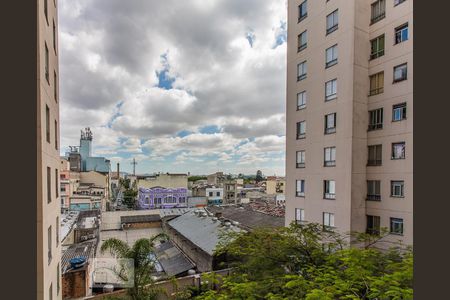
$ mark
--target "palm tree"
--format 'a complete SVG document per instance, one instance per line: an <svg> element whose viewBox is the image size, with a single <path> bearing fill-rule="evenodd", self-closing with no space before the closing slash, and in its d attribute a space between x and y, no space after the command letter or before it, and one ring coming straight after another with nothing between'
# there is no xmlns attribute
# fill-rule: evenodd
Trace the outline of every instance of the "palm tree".
<svg viewBox="0 0 450 300"><path fill-rule="evenodd" d="M149 255L154 252L154 242L157 240L168 240L167 234L161 233L150 238L142 238L136 241L132 247L131 247L124 241L114 238L110 238L103 243L100 249L101 253L108 251L117 258L128 259L132 259L134 267L134 283L132 288L128 289L128 292L132 299L136 300L147 299L155 299L156 295L143 288L148 284L152 283L151 274L154 269L154 261ZM122 266L121 270L119 271L117 275L126 281L127 277Z"/></svg>

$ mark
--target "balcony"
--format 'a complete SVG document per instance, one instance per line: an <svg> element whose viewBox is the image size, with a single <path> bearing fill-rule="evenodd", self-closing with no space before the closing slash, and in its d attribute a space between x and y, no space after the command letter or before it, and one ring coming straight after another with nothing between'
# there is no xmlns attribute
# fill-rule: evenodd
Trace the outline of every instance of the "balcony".
<svg viewBox="0 0 450 300"><path fill-rule="evenodd" d="M306 135L305 133L300 133L298 134L297 135L297 140L300 139L305 139Z"/></svg>
<svg viewBox="0 0 450 300"><path fill-rule="evenodd" d="M296 163L296 168L305 168L305 163L303 162L299 162L301 163Z"/></svg>
<svg viewBox="0 0 450 300"><path fill-rule="evenodd" d="M338 29L338 24L336 24L331 27L326 29L326 35L330 34Z"/></svg>
<svg viewBox="0 0 450 300"><path fill-rule="evenodd" d="M373 16L372 16L370 25L371 25L385 18L385 12L382 12L377 15Z"/></svg>
<svg viewBox="0 0 450 300"><path fill-rule="evenodd" d="M384 87L379 87L381 88L375 88L370 90L369 92L369 96L371 96L383 93L384 91Z"/></svg>
<svg viewBox="0 0 450 300"><path fill-rule="evenodd" d="M338 59L334 59L328 62L326 62L326 68L328 68L337 64L338 63Z"/></svg>
<svg viewBox="0 0 450 300"><path fill-rule="evenodd" d="M301 52L303 50L307 48L307 43L303 44L298 46L297 52Z"/></svg>
<svg viewBox="0 0 450 300"><path fill-rule="evenodd" d="M324 161L324 166L327 167L332 167L336 166L336 162L335 160L332 160L328 161Z"/></svg>
<svg viewBox="0 0 450 300"><path fill-rule="evenodd" d="M370 58L370 60L372 60L380 57L384 55L384 49L373 53L371 53Z"/></svg>

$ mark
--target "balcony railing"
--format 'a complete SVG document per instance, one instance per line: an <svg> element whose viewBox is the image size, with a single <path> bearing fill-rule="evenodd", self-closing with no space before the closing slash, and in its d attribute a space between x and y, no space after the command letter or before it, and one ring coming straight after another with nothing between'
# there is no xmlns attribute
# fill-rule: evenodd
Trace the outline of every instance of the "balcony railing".
<svg viewBox="0 0 450 300"><path fill-rule="evenodd" d="M297 135L297 139L303 139L307 136L306 135L305 133L300 133L298 134Z"/></svg>
<svg viewBox="0 0 450 300"><path fill-rule="evenodd" d="M324 166L327 167L335 166L336 165L336 161L335 160L332 160L328 161L324 161Z"/></svg>
<svg viewBox="0 0 450 300"><path fill-rule="evenodd" d="M366 197L366 200L376 201L380 201L381 199L381 195L372 194L368 194Z"/></svg>
<svg viewBox="0 0 450 300"><path fill-rule="evenodd" d="M297 191L296 194L297 197L304 197L305 195L305 193L303 192Z"/></svg>
<svg viewBox="0 0 450 300"><path fill-rule="evenodd" d="M326 33L327 35L337 30L338 28L338 24L336 24L331 27L326 29Z"/></svg>
<svg viewBox="0 0 450 300"><path fill-rule="evenodd" d="M338 59L336 59L338 58L334 59L328 62L326 62L326 68L328 68L332 66L337 64L338 63Z"/></svg>
<svg viewBox="0 0 450 300"><path fill-rule="evenodd" d="M383 127L383 123L378 123L374 124L369 124L368 127L368 131L376 130L384 128Z"/></svg>
<svg viewBox="0 0 450 300"><path fill-rule="evenodd" d="M378 87L380 88L375 88L369 91L369 96L371 96L379 94L384 92L384 87Z"/></svg>
<svg viewBox="0 0 450 300"><path fill-rule="evenodd" d="M367 166L381 166L382 164L382 160L380 159L378 160L368 160Z"/></svg>
<svg viewBox="0 0 450 300"><path fill-rule="evenodd" d="M305 14L299 17L298 18L298 23L305 19L307 17L307 13L305 13Z"/></svg>
<svg viewBox="0 0 450 300"><path fill-rule="evenodd" d="M379 15L372 16L370 25L371 25L383 19L384 17L385 19L385 13L384 11L378 14Z"/></svg>
<svg viewBox="0 0 450 300"><path fill-rule="evenodd" d="M296 163L296 167L299 168L305 168L305 163L303 162L299 162L301 163Z"/></svg>
<svg viewBox="0 0 450 300"><path fill-rule="evenodd" d="M375 235L379 235L380 233L380 229L378 228L367 228L366 231L367 234Z"/></svg>
<svg viewBox="0 0 450 300"><path fill-rule="evenodd" d="M307 43L301 45L300 46L299 44L297 52L299 52L305 49L306 47L307 49Z"/></svg>
<svg viewBox="0 0 450 300"><path fill-rule="evenodd" d="M336 127L332 127L330 128L325 128L325 134L329 134L337 132L336 131Z"/></svg>
<svg viewBox="0 0 450 300"><path fill-rule="evenodd" d="M384 49L380 50L379 50L373 53L371 53L370 57L370 61L371 60L375 59L384 55Z"/></svg>
<svg viewBox="0 0 450 300"><path fill-rule="evenodd" d="M300 81L306 78L307 74L306 76L306 72L305 74L300 74L302 75L297 76L297 81Z"/></svg>
<svg viewBox="0 0 450 300"><path fill-rule="evenodd" d="M337 196L333 193L324 193L324 199L335 199L336 197Z"/></svg>

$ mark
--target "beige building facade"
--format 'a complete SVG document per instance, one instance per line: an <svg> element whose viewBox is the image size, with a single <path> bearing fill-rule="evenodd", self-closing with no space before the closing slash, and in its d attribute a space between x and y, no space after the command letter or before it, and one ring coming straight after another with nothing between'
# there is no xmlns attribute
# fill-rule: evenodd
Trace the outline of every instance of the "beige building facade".
<svg viewBox="0 0 450 300"><path fill-rule="evenodd" d="M413 0L336 0L320 1L288 0L287 70L286 195L286 226L295 220L315 222L336 228L343 232L378 232L382 226L391 231L386 241L401 241L406 244L413 244L413 44Z"/></svg>
<svg viewBox="0 0 450 300"><path fill-rule="evenodd" d="M174 188L188 188L188 183L187 174L172 174L168 173L166 174L158 174L154 176L150 176L142 179L138 179L137 188L151 188L155 187Z"/></svg>
<svg viewBox="0 0 450 300"><path fill-rule="evenodd" d="M57 7L57 1L39 0L38 5L37 57L38 61L37 70L37 82L38 90L37 105L38 109L37 122L37 188L38 192L37 199L37 299L42 300L62 299L60 263L61 257L60 232L60 203L59 170L60 166L59 145L59 99L58 80L59 76L58 59L58 45L57 34L58 30Z"/></svg>

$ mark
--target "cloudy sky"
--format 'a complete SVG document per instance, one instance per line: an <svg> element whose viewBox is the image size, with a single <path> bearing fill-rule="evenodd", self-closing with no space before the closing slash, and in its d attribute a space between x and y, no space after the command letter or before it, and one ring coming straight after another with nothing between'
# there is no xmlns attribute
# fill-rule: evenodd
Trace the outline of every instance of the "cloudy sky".
<svg viewBox="0 0 450 300"><path fill-rule="evenodd" d="M195 175L217 172L254 174L260 168L265 175L284 175L285 114L286 6L285 0L78 0L60 0L59 15L61 149L63 155L69 145L79 145L80 129L90 126L94 136L94 155L111 158L113 171L117 162L121 162L121 170L132 171L131 158L138 160L137 173L164 172L190 172Z"/></svg>

